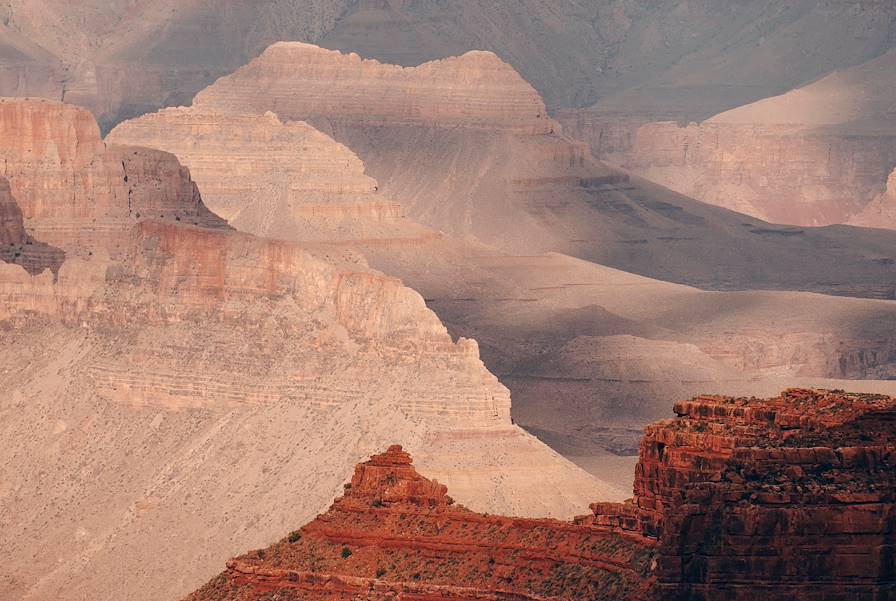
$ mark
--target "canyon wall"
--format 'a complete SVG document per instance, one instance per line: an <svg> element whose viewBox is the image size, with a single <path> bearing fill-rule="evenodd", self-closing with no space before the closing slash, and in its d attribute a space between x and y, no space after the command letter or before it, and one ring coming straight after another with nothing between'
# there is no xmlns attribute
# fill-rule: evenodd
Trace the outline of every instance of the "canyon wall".
<svg viewBox="0 0 896 601"><path fill-rule="evenodd" d="M874 230L857 237L845 229L793 231L686 198L592 159L585 144L566 136L555 122L530 109L540 103L533 89L496 56L480 52L406 69L297 43L273 45L254 61L203 90L194 101L193 110L262 115L270 110L283 121L305 121L349 148L363 161L366 173L378 181L379 193L400 204L408 218L452 237L486 244L517 255L556 251L645 276L714 289L805 289L821 292L890 298L893 293L891 268L885 264L893 244L891 233ZM845 280L830 284L830 266L841 265ZM381 98L368 115L361 110L368 96ZM434 90L451 90L446 99L436 97ZM455 96L469 104L459 108Z"/></svg>
<svg viewBox="0 0 896 601"><path fill-rule="evenodd" d="M626 167L646 178L689 196L774 223L814 226L843 223L858 213L877 195L896 161L896 136L875 132L856 134L811 129L798 125L719 123L711 121L700 124L650 123L638 128Z"/></svg>
<svg viewBox="0 0 896 601"><path fill-rule="evenodd" d="M477 509L524 515L573 515L589 496L623 497L618 491L587 475L511 423L509 392L482 365L475 340L453 338L419 295L395 279L372 269L351 249L262 239L235 231L205 207L187 169L170 154L158 150L104 144L87 112L47 101L7 101L9 135L3 136L7 172L26 236L53 238L67 253L56 274L49 270L32 275L19 264L0 263L0 336L5 347L17 349L1 358L0 384L7 392L0 406L0 438L6 461L0 471L0 533L13 558L0 577L0 598L44 599L178 597L214 572L215 565L241 548L267 540L297 516L312 517L339 486L339 474L397 433L432 472L452 485L458 496ZM4 230L22 239L9 198L4 197ZM280 502L300 490L294 502Z"/></svg>
<svg viewBox="0 0 896 601"><path fill-rule="evenodd" d="M660 599L749 599L758 593L773 599L879 599L896 591L896 573L890 558L896 544L892 529L896 481L893 476L896 399L882 396L793 389L766 400L703 396L674 406L678 418L648 427L642 442L633 499L623 505L593 504L594 515L578 521L657 538L659 542L655 591Z"/></svg>
<svg viewBox="0 0 896 601"><path fill-rule="evenodd" d="M454 335L478 340L487 366L513 390L515 419L567 454L636 453L641 426L662 416L672 400L713 388L732 394L770 394L795 376L807 385L830 386L816 378L888 378L896 365L888 304L796 294L739 291L766 287L819 289L840 294L891 297L890 245L884 232L869 233L860 240L848 231L781 228L686 199L590 160L586 148L559 133L523 134L507 131L498 120L490 128L451 126L418 117L412 107L431 102L430 88L456 86L455 61L439 61L419 67L429 79L388 109L401 116L402 125L370 125L354 112L344 116L336 109L361 102L359 92L406 71L301 44L278 44L234 76L220 79L189 108L170 109L122 123L109 134L107 141L146 145L170 151L190 168L207 202L227 215L237 230L289 240L326 242L356 248L374 265L419 290ZM719 295L644 278L566 256L540 253L557 249L669 279L683 279L699 286L740 290ZM500 87L481 80L475 105L487 116L501 109ZM848 278L875 272L865 289L829 277L832 264Z"/></svg>
<svg viewBox="0 0 896 601"><path fill-rule="evenodd" d="M884 190L885 183L896 162L896 128L893 121L892 89L896 76L896 51L891 51L860 65L833 73L809 85L718 114L707 121L684 126L673 123L650 123L639 127L625 164L633 171L684 194L773 222L808 226L847 222Z"/></svg>
<svg viewBox="0 0 896 601"><path fill-rule="evenodd" d="M849 220L848 224L866 227L896 229L896 168L888 177L886 190L865 206L862 211Z"/></svg>
<svg viewBox="0 0 896 601"><path fill-rule="evenodd" d="M770 599L810 600L887 599L896 590L896 572L891 560L894 549L894 470L896 398L828 391L792 389L770 400L703 396L674 406L678 417L648 427L642 444L633 498L624 504L595 503L592 513L569 522L513 519L473 513L453 503L445 486L418 475L400 445L357 466L353 478L328 511L268 548L251 551L228 562L226 570L186 599L190 601L269 600L285 593L312 599L343 599L363 594L369 598L530 599L667 599L671 600L748 599L759 593Z"/></svg>
<svg viewBox="0 0 896 601"><path fill-rule="evenodd" d="M141 145L171 152L186 166L201 189L204 202L236 228L256 235L306 241L313 240L340 241L378 239L395 241L436 235L403 219L401 206L378 192L377 182L364 173L364 165L351 150L304 122L294 121L283 124L272 112L261 115L225 113L194 108L176 108L120 123L106 138L108 142Z"/></svg>

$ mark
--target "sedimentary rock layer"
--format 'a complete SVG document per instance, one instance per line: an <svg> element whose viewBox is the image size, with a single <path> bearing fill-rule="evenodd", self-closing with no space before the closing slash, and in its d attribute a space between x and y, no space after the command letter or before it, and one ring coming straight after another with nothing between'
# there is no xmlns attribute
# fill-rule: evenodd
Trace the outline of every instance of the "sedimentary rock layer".
<svg viewBox="0 0 896 601"><path fill-rule="evenodd" d="M20 208L26 230L39 240L76 253L89 248L102 248L115 255L127 245L128 231L135 223L150 218L189 223L211 227L224 227L225 223L206 209L188 173L173 155L149 149L104 145L94 118L84 109L48 100L0 99L0 156L3 160L2 176L9 181L11 192Z"/></svg>
<svg viewBox="0 0 896 601"><path fill-rule="evenodd" d="M281 42L271 46L257 59L196 95L194 104L200 107L211 106L223 111L252 112L274 111L280 114L301 114L311 119L337 114L343 120L373 125L395 125L424 123L432 126L499 129L525 133L544 133L551 129L552 123L537 92L511 68L492 53L477 51L408 68L363 59L357 55L328 50L310 44ZM258 81L265 82L263 88L258 88Z"/></svg>
<svg viewBox="0 0 896 601"><path fill-rule="evenodd" d="M396 595L410 599L507 600L564 599L642 599L648 587L652 548L596 529L552 520L528 520L478 514L453 503L445 486L418 475L409 456L399 445L357 466L351 481L328 511L271 547L246 554L229 562L227 571L187 598L193 601L233 599L270 599L276 590L310 599L347 599L361 595L373 599L388 599Z"/></svg>
<svg viewBox="0 0 896 601"><path fill-rule="evenodd" d="M269 539L296 515L310 518L331 497L343 471L399 433L432 472L455 486L459 498L482 510L522 514L572 516L594 489L622 496L574 467L511 423L509 392L482 366L474 340L453 339L417 293L370 267L352 250L263 239L235 231L206 209L186 169L169 153L130 146L105 146L83 111L44 101L10 101L17 133L30 132L33 144L18 148L4 137L9 178L22 193L26 232L51 234L68 253L57 273L28 274L21 266L0 262L0 332L4 347L17 350L2 357L0 385L6 392L0 407L0 438L5 460L0 468L0 539L16 559L4 568L0 598L173 598L186 593L240 548ZM275 481L281 481L262 502L252 493ZM273 502L299 490L299 501L276 508ZM297 477L316 473L313 483Z"/></svg>
<svg viewBox="0 0 896 601"><path fill-rule="evenodd" d="M638 128L626 166L646 178L689 196L774 223L814 226L842 223L863 210L866 204L880 192L882 183L896 161L896 136L876 131L861 134L810 128L800 124L726 123L711 121L682 127L675 123L649 123Z"/></svg>
<svg viewBox="0 0 896 601"><path fill-rule="evenodd" d="M379 193L376 181L365 174L363 162L346 147L304 122L295 121L284 124L272 112L261 115L224 113L214 110L204 111L195 107L165 110L121 123L106 138L109 142L145 146L171 152L186 166L201 189L204 202L236 228L253 234L293 240L322 240L333 241L432 237L435 233L402 220L401 205Z"/></svg>
<svg viewBox="0 0 896 601"><path fill-rule="evenodd" d="M896 483L894 465L896 446L896 400L890 397L795 389L769 400L703 396L674 406L679 417L647 428L636 473L635 497L624 505L594 504L594 516L579 521L641 534L659 539L656 592L660 599L750 599L758 592L771 599L876 599L894 594L896 574L891 558L896 543L892 528Z"/></svg>
<svg viewBox="0 0 896 601"><path fill-rule="evenodd" d="M474 64L486 57L438 60L410 70L299 44L278 44L230 77L224 77L198 95L193 105L201 110L261 114L272 110L282 121L305 120L352 150L364 161L366 173L378 180L380 193L398 202L411 219L456 238L472 239L514 254L557 251L650 277L716 289L797 289L892 298L892 268L884 263L892 253L894 235L880 231L854 235L846 230L800 230L775 226L683 197L592 160L585 145L563 135L549 119L543 123L555 129L531 128L535 115L514 98L530 97L511 68L489 55L487 62L496 82L518 82L507 103L495 95L500 88L483 81L479 90L456 83L467 66L475 79L483 72ZM370 118L359 112L360 90L390 89L412 77L406 73L427 73L426 86L401 86L403 97L387 96L389 105L377 105ZM450 102L435 105L432 84L454 90L459 85L470 102L471 126L444 127L465 114ZM833 285L828 276L834 264L845 277Z"/></svg>
<svg viewBox="0 0 896 601"><path fill-rule="evenodd" d="M864 64L832 74L802 88L727 111L699 124L653 123L639 127L627 165L637 173L690 196L774 222L801 225L822 225L847 222L882 192L888 175L896 164L896 124L893 119L892 87L896 77L896 51L891 51Z"/></svg>
<svg viewBox="0 0 896 601"><path fill-rule="evenodd" d="M454 505L443 485L419 476L400 445L359 465L341 497L323 514L272 546L247 553L227 563L227 570L190 596L188 601L271 600L287 594L315 600L404 597L414 599L579 599L746 600L758 594L774 600L887 599L896 589L896 572L891 560L896 538L893 532L896 454L896 398L794 388L768 400L703 396L674 406L679 418L654 424L646 431L636 472L635 497L624 504L593 504L593 513L568 522L512 519L476 514Z"/></svg>

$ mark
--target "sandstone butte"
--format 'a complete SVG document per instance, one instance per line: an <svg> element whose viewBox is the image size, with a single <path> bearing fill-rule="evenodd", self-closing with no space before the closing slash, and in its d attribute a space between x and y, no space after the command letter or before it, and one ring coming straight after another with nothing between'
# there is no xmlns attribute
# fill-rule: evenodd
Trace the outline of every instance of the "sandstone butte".
<svg viewBox="0 0 896 601"><path fill-rule="evenodd" d="M483 511L571 517L589 497L622 498L621 493L586 474L511 423L509 392L483 367L475 340L453 339L420 295L369 266L350 250L263 239L235 231L205 207L188 171L168 152L105 143L87 111L45 100L0 100L0 154L9 191L3 195L3 246L52 244L33 264L0 263L0 336L5 347L17 350L0 358L0 385L5 391L0 432L5 461L0 468L0 541L13 555L0 580L0 598L177 598L213 574L216 565L242 548L269 540L291 520L311 518L332 496L342 472L399 434L427 469L449 484L464 502ZM316 473L313 483L300 476Z"/></svg>
<svg viewBox="0 0 896 601"><path fill-rule="evenodd" d="M741 600L754 599L831 601L888 600L896 591L894 514L896 487L896 398L791 388L772 400L703 396L675 405L677 417L647 427L641 447L633 498L623 504L595 503L591 512L570 522L511 518L475 513L452 502L445 486L418 474L400 445L357 466L350 483L326 512L272 546L230 560L225 571L186 599L190 601L255 601L279 599L416 599L501 600L584 599Z"/></svg>

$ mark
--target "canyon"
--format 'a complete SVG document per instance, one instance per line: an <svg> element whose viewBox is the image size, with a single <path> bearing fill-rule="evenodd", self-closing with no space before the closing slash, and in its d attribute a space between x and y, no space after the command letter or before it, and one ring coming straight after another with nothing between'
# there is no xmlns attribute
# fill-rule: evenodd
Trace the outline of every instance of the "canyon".
<svg viewBox="0 0 896 601"><path fill-rule="evenodd" d="M619 499L625 494L580 470L511 422L509 393L482 364L475 341L451 336L419 295L394 278L374 270L352 249L263 239L238 232L206 208L196 185L174 155L159 150L103 143L96 124L85 110L45 100L6 100L0 103L0 145L15 211L5 194L3 245L21 243L23 235L51 240L65 259L34 274L15 263L0 263L1 335L7 348L0 369L7 400L0 408L0 437L7 460L0 470L0 519L3 544L16 558L2 570L0 596L26 599L103 597L113 590L135 599L183 596L239 548L266 541L297 516L311 517L339 487L339 474L399 432L427 468L454 488L459 499L482 511L571 517L593 492Z"/></svg>
<svg viewBox="0 0 896 601"><path fill-rule="evenodd" d="M571 599L878 601L896 595L893 566L896 453L896 149L893 118L896 5L878 0L599 1L213 0L0 0L0 339L9 351L0 358L0 540L9 555L0 572L0 597L27 601L124 598L248 601L298 599L530 600Z"/></svg>
<svg viewBox="0 0 896 601"><path fill-rule="evenodd" d="M208 205L237 228L255 235L355 249L372 265L418 290L454 336L478 340L486 366L512 391L514 420L593 472L627 487L642 426L661 417L674 399L715 389L734 395L767 395L788 384L859 387L870 392L891 392L894 364L892 302L841 298L799 292L707 291L636 275L554 252L536 252L560 227L546 210L523 215L514 206L534 194L573 204L584 180L609 202L624 196L670 194L635 182L587 159L574 143L543 128L537 113L527 109L538 102L536 94L512 69L480 54L406 70L303 44L276 44L254 63L201 93L191 107L167 109L118 124L107 136L108 142L146 146L174 153L189 168ZM352 111L364 95L351 92L359 80L399 88L406 102L384 101L363 114ZM509 252L495 236L526 219L530 226L529 253ZM716 244L735 224L703 222L693 217L704 243ZM381 167L385 185L352 150L358 146L381 165L385 154L402 175ZM451 95L470 99L463 108L438 104L429 89L458 89ZM475 172L473 164L523 163L529 170L493 167L503 177ZM666 239L672 230L651 233L667 254L679 242ZM435 177L446 164L466 186ZM467 230L489 224L487 246ZM451 161L439 153L447 143L459 142ZM433 153L425 172L411 158ZM744 281L765 267L744 263ZM456 113L469 115L473 128L459 127ZM342 134L342 144L308 123ZM312 82L337 81L311 94ZM776 253L791 237L782 229ZM399 151L391 142L403 138L410 140ZM642 205L663 206L650 195ZM501 154L500 147L515 149L511 158ZM706 268L692 259L687 264L694 270ZM420 80L420 93L407 82ZM779 231L766 224L768 237ZM529 97L507 105L507 98ZM490 207L497 197L507 204ZM607 172L602 181L593 171Z"/></svg>
<svg viewBox="0 0 896 601"><path fill-rule="evenodd" d="M594 503L591 513L570 521L517 519L478 514L454 503L445 486L418 474L403 447L397 445L357 466L351 481L327 511L270 547L251 551L228 562L225 571L188 597L188 601L261 600L287 598L330 599L407 597L417 599L748 599L760 592L769 599L880 599L893 594L896 575L890 558L893 552L894 458L896 401L892 397L790 388L773 399L704 396L674 405L677 417L649 426L642 441L633 497L623 504Z"/></svg>
<svg viewBox="0 0 896 601"><path fill-rule="evenodd" d="M762 289L799 290L890 299L895 293L890 262L895 233L878 230L862 230L861 235L842 227L802 229L776 226L690 199L591 159L586 146L564 135L557 124L535 109L489 121L494 112L541 105L536 92L510 66L480 53L396 71L396 67L302 43L277 43L253 61L198 93L192 104L194 110L258 114L273 112L282 121L305 121L353 151L363 161L366 173L378 181L379 191L400 204L408 217L451 237L485 244L515 255L558 252L639 275L709 289ZM356 111L369 80L382 80L384 88L407 90L404 80L418 81L421 90L398 102L386 101L366 115ZM450 102L437 108L428 89L437 85L451 90L451 97L478 99L462 108ZM314 82L333 82L325 103ZM487 71L495 86L475 85ZM503 97L520 99L528 94L529 100L504 103ZM465 117L476 126L457 126ZM830 269L843 275L831 282ZM399 92L382 92L386 100Z"/></svg>

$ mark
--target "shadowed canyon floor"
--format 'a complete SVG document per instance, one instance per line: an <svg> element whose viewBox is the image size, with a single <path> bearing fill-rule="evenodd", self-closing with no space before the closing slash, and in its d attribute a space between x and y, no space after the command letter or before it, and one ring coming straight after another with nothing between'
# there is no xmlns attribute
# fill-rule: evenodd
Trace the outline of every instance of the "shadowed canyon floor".
<svg viewBox="0 0 896 601"><path fill-rule="evenodd" d="M0 470L0 537L15 558L3 568L0 597L28 599L172 598L187 592L237 549L264 542L296 516L312 516L338 488L340 473L399 432L426 465L472 507L521 515L573 515L595 494L622 499L622 492L589 476L511 423L509 393L481 363L474 340L452 339L420 295L370 267L352 250L313 248L241 234L205 208L195 184L174 156L158 150L103 144L96 125L84 110L47 101L7 100L0 103L0 149L10 190L22 217L2 232L21 238L21 230L50 239L67 253L56 275L48 269L34 276L17 264L0 263L1 335L6 349L0 369L4 390L0 434L7 459Z"/></svg>

